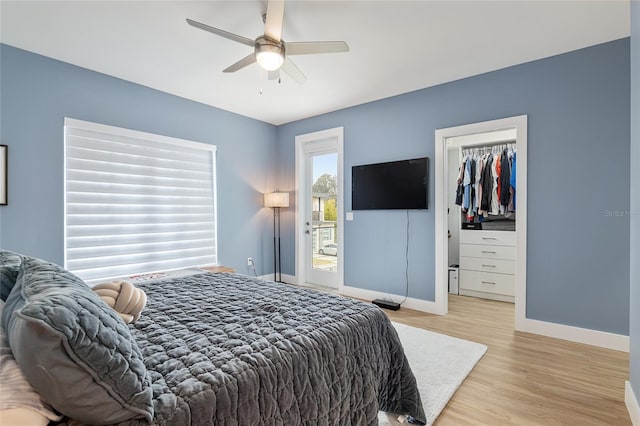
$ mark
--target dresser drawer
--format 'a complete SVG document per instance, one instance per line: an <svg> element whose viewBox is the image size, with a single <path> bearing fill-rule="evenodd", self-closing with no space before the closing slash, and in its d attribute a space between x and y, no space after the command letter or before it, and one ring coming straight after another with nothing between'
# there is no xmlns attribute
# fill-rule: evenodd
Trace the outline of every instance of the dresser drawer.
<svg viewBox="0 0 640 426"><path fill-rule="evenodd" d="M499 245L500 246L516 246L516 232L508 231L504 231L460 230L460 243L465 244Z"/></svg>
<svg viewBox="0 0 640 426"><path fill-rule="evenodd" d="M478 258L461 256L460 259L460 269L486 272L493 273L508 274L515 275L515 261L511 260Z"/></svg>
<svg viewBox="0 0 640 426"><path fill-rule="evenodd" d="M514 247L508 246L497 246L477 244L460 244L460 256L465 257L471 257L491 259L495 259L516 260L516 251Z"/></svg>
<svg viewBox="0 0 640 426"><path fill-rule="evenodd" d="M465 270L461 270L459 284L461 289L465 289L489 293L493 293L505 295L514 296L515 275L499 274Z"/></svg>

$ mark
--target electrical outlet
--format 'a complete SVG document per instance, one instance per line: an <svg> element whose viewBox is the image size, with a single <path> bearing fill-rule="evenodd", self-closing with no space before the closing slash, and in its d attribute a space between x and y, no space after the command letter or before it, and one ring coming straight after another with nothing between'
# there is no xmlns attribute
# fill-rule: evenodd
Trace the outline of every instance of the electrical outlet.
<svg viewBox="0 0 640 426"><path fill-rule="evenodd" d="M248 257L247 260L247 264L248 266L252 266L253 262L253 259L250 257Z"/></svg>

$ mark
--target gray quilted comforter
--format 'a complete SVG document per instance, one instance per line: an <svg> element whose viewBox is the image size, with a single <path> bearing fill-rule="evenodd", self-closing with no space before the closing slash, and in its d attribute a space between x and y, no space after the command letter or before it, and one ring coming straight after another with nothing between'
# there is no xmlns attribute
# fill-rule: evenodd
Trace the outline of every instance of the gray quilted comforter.
<svg viewBox="0 0 640 426"><path fill-rule="evenodd" d="M201 274L193 276L140 285L148 295L148 304L133 331L144 358L152 382L155 414L154 422L160 425L376 425L378 410L410 415L424 423L425 417L416 383L395 330L385 314L375 306L344 298L233 274Z"/></svg>

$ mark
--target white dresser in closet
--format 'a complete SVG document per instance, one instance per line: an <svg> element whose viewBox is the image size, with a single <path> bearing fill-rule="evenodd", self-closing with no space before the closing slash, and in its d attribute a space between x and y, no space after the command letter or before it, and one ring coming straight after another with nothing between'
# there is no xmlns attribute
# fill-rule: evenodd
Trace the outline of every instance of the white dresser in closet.
<svg viewBox="0 0 640 426"><path fill-rule="evenodd" d="M459 294L509 302L514 302L516 243L516 232L512 231L466 230L460 230L460 261Z"/></svg>

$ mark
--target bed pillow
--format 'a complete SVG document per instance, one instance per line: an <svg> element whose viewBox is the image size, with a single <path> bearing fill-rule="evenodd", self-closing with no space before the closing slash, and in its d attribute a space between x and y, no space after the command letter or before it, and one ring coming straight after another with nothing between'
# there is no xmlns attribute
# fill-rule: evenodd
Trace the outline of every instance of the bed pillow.
<svg viewBox="0 0 640 426"><path fill-rule="evenodd" d="M46 404L42 402L39 394L35 392L23 374L15 360L7 341L4 328L0 326L0 417L3 426L18 425L47 425L49 421L58 421L63 418L53 411ZM0 318L5 303L0 300Z"/></svg>
<svg viewBox="0 0 640 426"><path fill-rule="evenodd" d="M0 298L2 301L6 301L11 291L15 284L21 263L21 256L13 252L0 249Z"/></svg>
<svg viewBox="0 0 640 426"><path fill-rule="evenodd" d="M140 351L132 337L128 326L79 278L55 264L24 256L14 289L7 300L2 318L14 356L27 379L42 398L58 411L69 417L87 424L109 424L140 418L151 421L153 416L152 392Z"/></svg>

